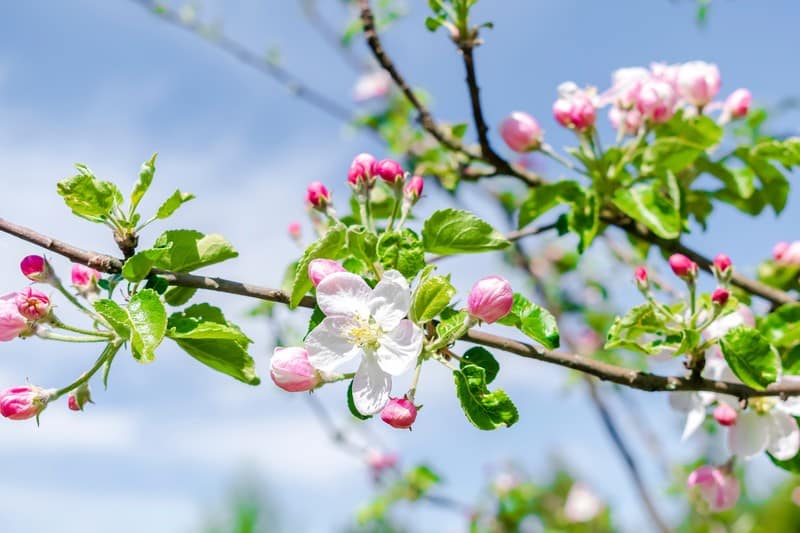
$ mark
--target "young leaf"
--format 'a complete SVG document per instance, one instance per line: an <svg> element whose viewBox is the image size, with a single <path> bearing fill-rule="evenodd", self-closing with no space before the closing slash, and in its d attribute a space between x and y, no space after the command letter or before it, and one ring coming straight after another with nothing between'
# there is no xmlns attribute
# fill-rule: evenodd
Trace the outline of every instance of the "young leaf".
<svg viewBox="0 0 800 533"><path fill-rule="evenodd" d="M167 319L166 312L158 294L153 289L145 289L133 295L128 303L127 312L130 323L132 327L131 344L134 357L141 362L152 362L155 358L154 350L160 345L166 331Z"/></svg>
<svg viewBox="0 0 800 533"><path fill-rule="evenodd" d="M413 294L410 312L410 318L416 323L421 324L430 321L448 306L450 301L455 294L456 290L449 281L449 277L441 276L429 276L419 283Z"/></svg>
<svg viewBox="0 0 800 533"><path fill-rule="evenodd" d="M440 312L440 320L436 327L436 333L439 338L448 338L456 330L463 325L467 317L467 311L457 311L454 309L449 307Z"/></svg>
<svg viewBox="0 0 800 533"><path fill-rule="evenodd" d="M156 218L161 219L165 219L169 217L183 204L195 198L194 194L181 192L180 190L176 190L159 208L156 214Z"/></svg>
<svg viewBox="0 0 800 533"><path fill-rule="evenodd" d="M675 197L667 198L664 194L672 194L662 192L662 185L658 182L639 185L629 188L621 188L617 190L612 201L621 210L635 220L640 222L657 235L665 239L674 239L680 236L681 230L680 199Z"/></svg>
<svg viewBox="0 0 800 533"><path fill-rule="evenodd" d="M138 282L146 278L157 261L167 253L171 244L164 248L154 248L141 251L126 260L122 270L122 276L127 280L133 282Z"/></svg>
<svg viewBox="0 0 800 533"><path fill-rule="evenodd" d="M519 418L518 411L506 393L500 389L490 392L486 386L486 371L478 365L469 364L458 370L453 371L457 394L464 412L469 421L476 427L483 430L490 430L513 425Z"/></svg>
<svg viewBox="0 0 800 533"><path fill-rule="evenodd" d="M471 364L476 365L484 369L487 384L491 383L497 375L500 369L499 364L492 354L484 348L480 347L473 347L463 354L460 366L463 369L466 365Z"/></svg>
<svg viewBox="0 0 800 533"><path fill-rule="evenodd" d="M520 294L515 292L512 308L509 314L497 322L502 324L517 328L523 333L549 349L556 349L560 343L560 336L555 318L549 311L530 301Z"/></svg>
<svg viewBox="0 0 800 533"><path fill-rule="evenodd" d="M360 413L356 407L354 402L352 389L353 383L352 381L348 384L347 395L347 405L350 412L354 417L360 420L367 420L373 417L370 415L364 415Z"/></svg>
<svg viewBox="0 0 800 533"><path fill-rule="evenodd" d="M113 183L99 180L93 175L89 169L83 166L78 166L80 174L57 183L57 190L74 214L92 221L99 221L111 214L112 209L122 201L122 196L118 189Z"/></svg>
<svg viewBox="0 0 800 533"><path fill-rule="evenodd" d="M139 174L139 178L132 191L130 197L130 213L133 214L136 210L140 202L152 183L155 171L155 164L157 153L156 153L147 161L142 164Z"/></svg>
<svg viewBox="0 0 800 533"><path fill-rule="evenodd" d="M642 335L649 334L660 337L668 333L666 326L663 321L654 311L650 304L641 304L631 309L623 316L616 319L609 330L607 341L605 345L605 349L621 348L653 355L661 352L664 348L664 343L660 338L650 342L643 342L639 339Z"/></svg>
<svg viewBox="0 0 800 533"><path fill-rule="evenodd" d="M115 302L109 299L99 299L94 302L93 306L98 313L105 319L120 338L127 340L131 338L131 332L130 323L127 312Z"/></svg>
<svg viewBox="0 0 800 533"><path fill-rule="evenodd" d="M412 278L425 267L424 251L423 246L416 233L409 229L405 229L400 232L388 232L381 234L377 244L376 253L384 268L397 270L407 278Z"/></svg>
<svg viewBox="0 0 800 533"><path fill-rule="evenodd" d="M473 253L504 249L511 243L488 223L466 211L451 209L443 209L435 212L424 224L422 234L425 250L431 253L444 254Z"/></svg>
<svg viewBox="0 0 800 533"><path fill-rule="evenodd" d="M167 336L173 339L219 339L232 340L246 348L252 341L236 326L227 321L219 308L204 303L191 306L180 312L172 314L169 318Z"/></svg>
<svg viewBox="0 0 800 533"><path fill-rule="evenodd" d="M290 308L296 308L305 294L312 288L313 284L308 276L308 266L311 261L318 258L337 259L347 254L346 243L346 228L342 225L337 225L329 228L325 235L310 245L306 250L297 265L291 290Z"/></svg>
<svg viewBox="0 0 800 533"><path fill-rule="evenodd" d="M527 198L520 207L519 213L518 228L520 229L526 226L543 214L563 202L574 203L582 196L582 189L578 183L574 181L563 181L555 183L543 185L530 189Z"/></svg>
<svg viewBox="0 0 800 533"><path fill-rule="evenodd" d="M190 230L171 230L162 234L155 242L154 248L164 248L169 250L157 259L154 265L162 269L185 272L190 271L237 257L238 253L228 241L220 235L214 234L205 235L201 232Z"/></svg>
<svg viewBox="0 0 800 533"><path fill-rule="evenodd" d="M776 381L781 369L780 357L775 350L763 336L756 330L742 325L729 330L720 340L720 345L726 361L735 375L750 387L761 390Z"/></svg>
<svg viewBox="0 0 800 533"><path fill-rule="evenodd" d="M194 296L198 289L186 287L172 286L171 285L163 295L166 303L171 306L177 307L185 304Z"/></svg>

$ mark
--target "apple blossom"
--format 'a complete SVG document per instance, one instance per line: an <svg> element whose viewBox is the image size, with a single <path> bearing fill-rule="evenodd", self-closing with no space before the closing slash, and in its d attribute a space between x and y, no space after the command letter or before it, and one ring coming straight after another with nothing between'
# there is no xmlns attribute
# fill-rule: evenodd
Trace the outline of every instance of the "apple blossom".
<svg viewBox="0 0 800 533"><path fill-rule="evenodd" d="M501 122L500 131L501 136L505 142L513 151L521 153L529 152L538 149L541 145L543 137L543 133L541 127L533 117L526 113L517 111L512 113Z"/></svg>
<svg viewBox="0 0 800 533"><path fill-rule="evenodd" d="M737 419L737 413L736 409L725 403L721 403L713 410L713 416L719 425L727 427L734 425Z"/></svg>
<svg viewBox="0 0 800 533"><path fill-rule="evenodd" d="M381 412L381 419L390 426L400 429L410 429L417 417L417 408L413 402L405 398L391 398Z"/></svg>
<svg viewBox="0 0 800 533"><path fill-rule="evenodd" d="M626 135L636 135L639 131L644 122L642 114L636 109L625 110L617 107L612 107L609 111L609 119L613 127Z"/></svg>
<svg viewBox="0 0 800 533"><path fill-rule="evenodd" d="M381 179L390 184L394 184L402 181L405 173L401 165L396 161L389 159L383 159L374 166L375 172Z"/></svg>
<svg viewBox="0 0 800 533"><path fill-rule="evenodd" d="M48 296L32 287L27 287L17 294L16 302L19 313L26 318L30 320L41 320L49 315L51 307L50 300Z"/></svg>
<svg viewBox="0 0 800 533"><path fill-rule="evenodd" d="M728 301L730 295L729 291L723 288L718 288L713 291L711 297L711 301L716 305L717 305L723 308Z"/></svg>
<svg viewBox="0 0 800 533"><path fill-rule="evenodd" d="M647 290L649 286L648 275L646 268L642 266L640 266L635 269L634 275L637 287L641 291Z"/></svg>
<svg viewBox="0 0 800 533"><path fill-rule="evenodd" d="M10 293L0 297L0 341L9 341L15 339L24 331L28 329L28 323L25 317L19 311L17 304L18 293Z"/></svg>
<svg viewBox="0 0 800 533"><path fill-rule="evenodd" d="M719 399L717 394L703 391L695 392L676 391L669 393L669 403L672 408L687 415L681 440L685 441L701 427L706 417L706 408ZM703 376L709 379L718 380L728 376L730 372L724 360L720 357L706 360Z"/></svg>
<svg viewBox="0 0 800 533"><path fill-rule="evenodd" d="M90 267L77 263L73 263L71 271L71 282L79 291L82 294L96 290L97 283L102 276L100 272Z"/></svg>
<svg viewBox="0 0 800 533"><path fill-rule="evenodd" d="M773 249L773 257L776 263L785 266L800 266L800 241L795 241L791 243L780 242L775 245Z"/></svg>
<svg viewBox="0 0 800 533"><path fill-rule="evenodd" d="M384 70L380 69L361 76L357 81L353 89L352 99L358 103L364 102L369 100L386 96L389 92L391 87L391 77Z"/></svg>
<svg viewBox="0 0 800 533"><path fill-rule="evenodd" d="M673 254L669 259L669 264L675 275L686 280L690 280L695 278L697 274L697 264L684 255L682 254Z"/></svg>
<svg viewBox="0 0 800 533"><path fill-rule="evenodd" d="M707 502L711 511L716 512L732 509L740 497L740 485L738 480L729 472L723 469L705 465L695 470L688 476L687 485L689 489L698 488L702 497Z"/></svg>
<svg viewBox="0 0 800 533"><path fill-rule="evenodd" d="M655 62L650 64L650 72L652 78L666 83L677 91L678 80L681 67L681 64L668 64L659 62Z"/></svg>
<svg viewBox="0 0 800 533"><path fill-rule="evenodd" d="M415 203L421 197L424 187L424 179L419 176L412 176L409 180L404 189L404 195L406 199L413 203Z"/></svg>
<svg viewBox="0 0 800 533"><path fill-rule="evenodd" d="M331 195L325 185L318 181L314 181L309 184L307 188L306 199L308 204L318 209L324 210L331 200Z"/></svg>
<svg viewBox="0 0 800 533"><path fill-rule="evenodd" d="M53 271L47 260L43 256L37 255L30 255L23 258L20 264L20 268L24 276L32 281L44 283L49 283L53 278Z"/></svg>
<svg viewBox="0 0 800 533"><path fill-rule="evenodd" d="M379 478L385 471L390 470L396 467L398 463L398 456L394 453L387 453L376 449L372 449L367 450L365 461L370 468L375 478Z"/></svg>
<svg viewBox="0 0 800 533"><path fill-rule="evenodd" d="M681 97L690 103L698 107L702 107L710 103L720 90L721 83L721 79L719 71L716 65L703 62L704 61L692 61L681 65L678 72L677 85Z"/></svg>
<svg viewBox="0 0 800 533"><path fill-rule="evenodd" d="M718 254L715 258L713 262L714 267L720 272L723 273L727 271L732 265L732 261L731 261L730 257L725 254Z"/></svg>
<svg viewBox="0 0 800 533"><path fill-rule="evenodd" d="M317 287L317 304L327 317L307 335L305 342L311 364L320 371L327 372L360 355L361 361L352 384L352 394L355 407L361 414L370 415L379 411L388 403L392 382L391 377L403 374L413 366L422 350L423 332L416 324L405 318L409 310L411 297L409 285L404 276L395 270L388 270L372 290L360 276L347 272L334 273L325 277Z"/></svg>
<svg viewBox="0 0 800 533"><path fill-rule="evenodd" d="M345 270L340 264L335 261L327 259L314 259L309 263L308 272L309 277L315 287L328 275L337 272L344 272Z"/></svg>
<svg viewBox="0 0 800 533"><path fill-rule="evenodd" d="M732 92L726 99L723 105L723 109L726 114L732 118L740 118L744 117L749 113L749 109L752 101L752 96L749 90L741 88Z"/></svg>
<svg viewBox="0 0 800 533"><path fill-rule="evenodd" d="M354 187L358 187L362 184L370 189L374 184L377 173L376 167L378 163L375 157L368 153L361 153L354 157L351 163L348 174L348 183Z"/></svg>
<svg viewBox="0 0 800 533"><path fill-rule="evenodd" d="M289 392L298 392L312 390L321 382L319 374L309 361L309 356L305 349L298 347L275 347L270 363L270 375L274 383L280 388Z"/></svg>
<svg viewBox="0 0 800 533"><path fill-rule="evenodd" d="M88 383L84 383L70 393L67 399L68 409L75 411L82 411L84 407L87 403L93 403L91 399L91 394Z"/></svg>
<svg viewBox="0 0 800 533"><path fill-rule="evenodd" d="M650 71L641 67L628 67L617 69L612 75L612 88L608 91L606 101L611 101L616 109L623 110L632 110L635 106L639 91L643 82L651 77Z"/></svg>
<svg viewBox="0 0 800 533"><path fill-rule="evenodd" d="M476 282L468 295L467 306L470 315L486 323L493 323L507 315L511 310L513 303L513 291L508 281L498 276L488 276Z"/></svg>
<svg viewBox="0 0 800 533"><path fill-rule="evenodd" d="M292 221L287 227L287 232L293 240L299 240L301 236L302 232L302 227L301 223L297 221Z"/></svg>
<svg viewBox="0 0 800 533"><path fill-rule="evenodd" d="M667 82L657 79L651 79L642 83L637 98L637 108L645 119L652 121L654 123L662 123L668 121L674 114L677 102L677 96L672 86Z"/></svg>
<svg viewBox="0 0 800 533"><path fill-rule="evenodd" d="M55 391L53 390L46 390L36 386L30 385L13 387L0 392L0 415L11 420L22 420L31 418L36 416L44 410Z"/></svg>
<svg viewBox="0 0 800 533"><path fill-rule="evenodd" d="M565 82L558 87L559 97L553 106L553 113L556 120L560 125L573 129L580 133L584 132L590 129L594 126L596 118L596 107L591 95L586 91L579 89L573 82Z"/></svg>
<svg viewBox="0 0 800 533"><path fill-rule="evenodd" d="M588 522L594 519L603 509L603 503L591 489L589 486L579 481L574 483L568 492L564 506L564 515L569 523L577 523Z"/></svg>
<svg viewBox="0 0 800 533"><path fill-rule="evenodd" d="M748 409L738 411L735 424L728 429L728 448L734 455L747 459L766 451L779 460L789 460L800 452L800 431L795 416L800 416L800 400L793 398L784 401L771 398L750 398ZM777 382L795 381L800 378L785 376ZM728 404L732 407L737 404L728 399Z"/></svg>

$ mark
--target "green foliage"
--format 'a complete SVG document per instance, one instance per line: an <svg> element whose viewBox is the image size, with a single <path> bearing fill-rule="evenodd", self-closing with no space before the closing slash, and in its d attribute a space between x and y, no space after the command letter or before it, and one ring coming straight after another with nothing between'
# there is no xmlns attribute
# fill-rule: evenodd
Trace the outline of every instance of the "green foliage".
<svg viewBox="0 0 800 533"><path fill-rule="evenodd" d="M515 293L512 308L509 314L498 321L502 324L517 328L523 333L549 349L557 348L560 343L558 327L555 317L548 311L542 307L528 300L519 293Z"/></svg>
<svg viewBox="0 0 800 533"><path fill-rule="evenodd" d="M128 317L131 328L131 347L135 358L140 362L152 362L155 358L154 351L160 344L166 332L167 316L159 295L153 289L145 289L133 295L128 303L127 310Z"/></svg>
<svg viewBox="0 0 800 533"><path fill-rule="evenodd" d="M435 212L430 218L425 221L422 232L425 251L438 254L476 253L504 249L510 245L509 241L489 224L469 212L453 209L444 209Z"/></svg>
<svg viewBox="0 0 800 533"><path fill-rule="evenodd" d="M461 369L468 365L475 365L481 367L485 372L485 376L486 384L491 383L495 378L499 372L500 368L499 364L492 354L484 348L480 347L473 347L463 354L460 364Z"/></svg>
<svg viewBox="0 0 800 533"><path fill-rule="evenodd" d="M519 416L517 409L505 392L500 389L490 392L487 387L487 373L484 368L475 364L465 364L458 370L453 371L457 395L467 419L476 427L483 430L491 430L512 425L518 420Z"/></svg>
<svg viewBox="0 0 800 533"><path fill-rule="evenodd" d="M195 198L194 194L182 192L180 190L176 190L171 196L166 199L158 209L155 215L157 219L165 219L169 217L180 207L185 203Z"/></svg>
<svg viewBox="0 0 800 533"><path fill-rule="evenodd" d="M365 415L359 412L355 405L352 389L353 385L352 379L348 385L347 394L347 403L348 409L352 415L359 420L367 420L373 417L371 415Z"/></svg>
<svg viewBox="0 0 800 533"><path fill-rule="evenodd" d="M409 470L379 494L367 505L358 510L357 521L361 525L382 520L386 518L388 512L395 503L405 500L413 502L419 500L425 496L437 485L441 482L440 477L430 468L424 465L419 465Z"/></svg>
<svg viewBox="0 0 800 533"><path fill-rule="evenodd" d="M564 202L574 205L578 204L585 196L585 191L576 181L561 181L555 183L538 186L530 189L527 197L520 207L518 221L518 228L523 228L551 209Z"/></svg>
<svg viewBox="0 0 800 533"><path fill-rule="evenodd" d="M444 310L449 304L456 291L450 282L449 276L430 276L423 279L417 286L413 292L409 316L415 323L422 324L431 320Z"/></svg>
<svg viewBox="0 0 800 533"><path fill-rule="evenodd" d="M98 180L89 168L83 165L77 164L78 174L70 178L65 179L57 183L57 191L69 208L78 216L94 222L101 222L110 216L114 208L122 202L122 196L119 190L112 182Z"/></svg>
<svg viewBox="0 0 800 533"><path fill-rule="evenodd" d="M117 335L122 339L127 340L131 338L131 326L128 315L125 309L112 300L108 299L98 299L93 304L95 309L109 324Z"/></svg>
<svg viewBox="0 0 800 533"><path fill-rule="evenodd" d="M290 308L296 308L303 297L314 286L308 276L308 267L311 261L318 258L337 259L342 257L346 251L347 231L344 225L330 226L326 233L318 240L309 245L296 267L291 291Z"/></svg>
<svg viewBox="0 0 800 533"><path fill-rule="evenodd" d="M670 174L666 184L657 181L628 188L621 188L617 190L613 199L614 205L635 220L643 224L657 235L665 239L674 239L680 236L682 224L680 209L680 191L674 176Z"/></svg>
<svg viewBox="0 0 800 533"><path fill-rule="evenodd" d="M781 369L781 360L775 349L769 343L757 330L744 326L738 326L730 330L726 334L719 342L726 361L733 372L744 383L751 387L758 389L764 389L768 385L776 381Z"/></svg>
<svg viewBox="0 0 800 533"><path fill-rule="evenodd" d="M385 232L381 234L378 240L376 249L377 257L385 269L395 269L408 278L412 278L425 267L425 262L423 245L416 233L409 229L404 229L399 232Z"/></svg>
<svg viewBox="0 0 800 533"><path fill-rule="evenodd" d="M446 307L440 314L440 320L436 327L436 333L439 338L444 339L449 339L455 331L463 325L468 316L466 311L458 311L450 307Z"/></svg>
<svg viewBox="0 0 800 533"><path fill-rule="evenodd" d="M657 354L669 346L670 341L675 344L680 343L681 337L679 332L668 329L662 318L657 315L653 307L649 303L636 306L623 315L615 320L608 333L607 341L605 345L605 349L622 348L651 355ZM639 338L644 335L650 335L656 338L649 341L643 341Z"/></svg>
<svg viewBox="0 0 800 533"><path fill-rule="evenodd" d="M217 234L206 235L198 231L190 230L171 230L165 232L155 240L154 248L167 250L164 254L159 256L154 263L155 267L180 272L188 272L233 258L238 257L238 253L225 238Z"/></svg>
<svg viewBox="0 0 800 533"><path fill-rule="evenodd" d="M141 200L151 185L155 174L155 163L157 154L153 154L150 160L147 161L142 164L139 174L139 179L135 184L130 196L130 213L133 214L136 210Z"/></svg>

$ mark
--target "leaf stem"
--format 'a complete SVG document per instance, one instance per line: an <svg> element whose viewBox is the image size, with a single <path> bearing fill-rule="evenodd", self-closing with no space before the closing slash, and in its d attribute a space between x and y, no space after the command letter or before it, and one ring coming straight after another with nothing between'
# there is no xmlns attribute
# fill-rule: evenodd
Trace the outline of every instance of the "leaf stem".
<svg viewBox="0 0 800 533"><path fill-rule="evenodd" d="M106 361L114 356L120 348L122 344L121 340L116 340L109 343L100 355L92 367L88 371L84 373L76 380L63 388L56 391L51 401L57 399L67 393L79 387L91 379L100 369Z"/></svg>
<svg viewBox="0 0 800 533"><path fill-rule="evenodd" d="M91 336L100 337L105 337L110 339L114 337L113 333L96 330L88 330L68 325L60 320L55 315L51 315L50 322L53 327L64 330Z"/></svg>

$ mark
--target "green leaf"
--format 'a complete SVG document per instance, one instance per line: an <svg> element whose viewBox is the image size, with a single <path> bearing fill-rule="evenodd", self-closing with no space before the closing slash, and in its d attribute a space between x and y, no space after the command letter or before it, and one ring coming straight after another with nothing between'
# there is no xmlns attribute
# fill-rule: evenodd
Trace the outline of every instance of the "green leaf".
<svg viewBox="0 0 800 533"><path fill-rule="evenodd" d="M188 354L211 368L250 385L257 385L261 382L255 372L255 363L246 350L252 341L234 324L228 322L219 308L206 304L197 304L189 307L181 312L172 314L169 318L167 336L172 339Z"/></svg>
<svg viewBox="0 0 800 533"><path fill-rule="evenodd" d="M361 225L355 225L347 228L347 247L353 257L368 265L375 263L378 259L376 250L378 239L375 234L367 230L367 228Z"/></svg>
<svg viewBox="0 0 800 533"><path fill-rule="evenodd" d="M523 333L549 349L556 349L560 343L560 338L556 319L549 311L530 301L519 293L515 293L512 308L509 314L499 320L498 323L517 328Z"/></svg>
<svg viewBox="0 0 800 533"><path fill-rule="evenodd" d="M132 327L131 344L134 357L141 362L152 362L155 358L154 350L160 345L166 331L167 319L166 312L158 294L153 289L145 289L132 296L128 304L127 311L129 321Z"/></svg>
<svg viewBox="0 0 800 533"><path fill-rule="evenodd" d="M314 285L308 277L308 266L311 261L318 258L338 259L346 255L346 227L340 224L329 228L325 235L310 245L305 251L296 268L291 291L290 308L296 308L302 299Z"/></svg>
<svg viewBox="0 0 800 533"><path fill-rule="evenodd" d="M141 251L137 253L125 261L122 270L122 276L127 280L133 282L138 282L146 278L158 260L171 250L169 245L164 248L154 248Z"/></svg>
<svg viewBox="0 0 800 533"><path fill-rule="evenodd" d="M355 405L353 397L352 389L353 385L352 379L348 386L347 393L347 405L350 412L354 417L360 420L367 420L373 417L371 415L364 415L359 412Z"/></svg>
<svg viewBox="0 0 800 533"><path fill-rule="evenodd" d="M458 370L453 371L457 395L467 419L476 427L483 430L490 430L513 425L519 418L518 411L506 393L500 389L490 392L486 385L486 371L478 365L469 364Z"/></svg>
<svg viewBox="0 0 800 533"><path fill-rule="evenodd" d="M232 246L223 236L216 234L205 235L200 232L192 230L171 230L162 234L155 242L154 248L164 248L169 250L155 261L154 265L163 269L184 272L188 272L239 256Z"/></svg>
<svg viewBox="0 0 800 533"><path fill-rule="evenodd" d="M424 223L422 234L425 250L431 253L444 254L473 253L504 249L511 244L505 237L486 222L466 211L451 209L438 210L429 218Z"/></svg>
<svg viewBox="0 0 800 533"><path fill-rule="evenodd" d="M105 319L120 338L127 340L131 338L131 329L127 311L112 300L108 299L98 299L93 304L94 309Z"/></svg>
<svg viewBox="0 0 800 533"><path fill-rule="evenodd" d="M647 184L637 185L630 188L621 188L617 190L612 201L624 213L643 224L657 235L665 239L674 239L680 236L681 231L680 198L671 197L671 191L667 191L658 181Z"/></svg>
<svg viewBox="0 0 800 533"><path fill-rule="evenodd" d="M473 347L464 353L460 362L460 367L463 369L466 365L471 364L476 365L484 369L486 382L488 384L492 382L498 374L500 367L498 362L490 352L484 348L480 347Z"/></svg>
<svg viewBox="0 0 800 533"><path fill-rule="evenodd" d="M579 237L578 251L581 253L587 249L597 234L599 227L599 207L597 194L593 191L585 191L585 193L578 195L578 197L572 204L572 208L567 217L567 225L568 229Z"/></svg>
<svg viewBox="0 0 800 533"><path fill-rule="evenodd" d="M422 281L416 288L412 296L410 312L410 318L418 324L422 324L431 320L446 308L455 294L456 290L449 281L449 276L429 276Z"/></svg>
<svg viewBox="0 0 800 533"><path fill-rule="evenodd" d="M400 232L386 232L380 235L376 249L377 256L385 269L395 269L408 278L412 278L425 267L424 249L419 237L411 229L405 229Z"/></svg>
<svg viewBox="0 0 800 533"><path fill-rule="evenodd" d="M796 474L800 474L800 453L789 459L785 460L780 460L776 458L768 452L765 452L774 465L789 472Z"/></svg>
<svg viewBox="0 0 800 533"><path fill-rule="evenodd" d="M157 211L156 216L157 219L165 219L169 217L181 206L185 203L195 198L194 194L182 192L180 190L176 190L169 198L167 198Z"/></svg>
<svg viewBox="0 0 800 533"><path fill-rule="evenodd" d="M650 355L658 354L665 348L663 338L672 332L667 329L663 321L654 311L650 304L641 304L631 309L623 316L616 319L609 330L607 341L605 345L605 349L622 348ZM643 335L656 336L656 340L644 342L639 339ZM680 343L680 338L676 337L675 341Z"/></svg>
<svg viewBox="0 0 800 533"><path fill-rule="evenodd" d="M136 210L140 202L152 183L155 171L155 164L157 153L156 153L147 161L142 164L139 174L139 178L132 191L130 197L130 213L133 214Z"/></svg>
<svg viewBox="0 0 800 533"><path fill-rule="evenodd" d="M454 331L461 327L464 323L467 317L467 311L458 311L449 307L440 312L440 320L436 327L436 332L438 337L444 339L448 338L452 335Z"/></svg>
<svg viewBox="0 0 800 533"><path fill-rule="evenodd" d="M800 343L800 304L785 304L780 307L765 317L759 319L758 324L758 329L772 345L781 348L790 347Z"/></svg>
<svg viewBox="0 0 800 533"><path fill-rule="evenodd" d="M519 229L523 228L543 214L563 202L574 203L580 200L583 195L582 189L578 183L574 181L564 181L555 183L543 185L531 188L526 199L520 207L518 225Z"/></svg>
<svg viewBox="0 0 800 533"><path fill-rule="evenodd" d="M176 307L186 304L196 293L198 289L186 287L170 286L164 294L164 300L168 305Z"/></svg>
<svg viewBox="0 0 800 533"><path fill-rule="evenodd" d="M720 339L720 345L726 361L731 369L738 378L747 385L759 390L776 381L781 369L781 363L780 358L775 350L769 343L757 330L744 326L737 326L727 332L725 336Z"/></svg>
<svg viewBox="0 0 800 533"><path fill-rule="evenodd" d="M113 208L121 203L122 197L117 187L111 182L98 180L87 167L81 165L77 167L81 173L73 177L62 180L57 185L57 190L73 213L81 217L94 221L100 221L111 214Z"/></svg>

